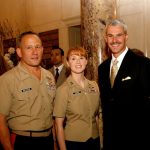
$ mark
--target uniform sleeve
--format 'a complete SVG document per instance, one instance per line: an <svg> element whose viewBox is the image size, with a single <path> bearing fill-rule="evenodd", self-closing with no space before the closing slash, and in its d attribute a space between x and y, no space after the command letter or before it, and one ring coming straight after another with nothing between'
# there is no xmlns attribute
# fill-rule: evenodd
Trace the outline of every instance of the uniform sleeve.
<svg viewBox="0 0 150 150"><path fill-rule="evenodd" d="M5 114L3 115L8 115L9 113L12 102L12 95L10 91L10 89L12 86L10 81L5 76L1 76L0 79L0 113Z"/></svg>
<svg viewBox="0 0 150 150"><path fill-rule="evenodd" d="M58 117L62 117L64 118L65 116L68 102L69 88L68 89L67 85L64 85L63 83L63 85L57 88L56 92L56 96L54 102L54 107L53 116Z"/></svg>

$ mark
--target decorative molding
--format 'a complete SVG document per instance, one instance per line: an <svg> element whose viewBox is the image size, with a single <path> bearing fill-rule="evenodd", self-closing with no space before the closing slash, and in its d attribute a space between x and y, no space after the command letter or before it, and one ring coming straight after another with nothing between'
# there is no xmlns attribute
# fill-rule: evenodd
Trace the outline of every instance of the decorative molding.
<svg viewBox="0 0 150 150"><path fill-rule="evenodd" d="M81 23L81 16L73 16L75 17L71 17L61 20L63 21L65 25L70 26L80 25Z"/></svg>

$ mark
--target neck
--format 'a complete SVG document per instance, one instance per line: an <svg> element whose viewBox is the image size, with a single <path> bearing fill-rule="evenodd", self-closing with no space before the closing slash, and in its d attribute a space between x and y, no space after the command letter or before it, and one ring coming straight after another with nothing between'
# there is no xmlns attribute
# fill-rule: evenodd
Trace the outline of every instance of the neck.
<svg viewBox="0 0 150 150"><path fill-rule="evenodd" d="M84 88L84 84L85 78L84 73L80 74L77 74L71 73L72 78L74 79L77 84L83 88Z"/></svg>
<svg viewBox="0 0 150 150"><path fill-rule="evenodd" d="M33 75L36 76L40 81L41 77L41 70L40 66L31 66L24 64L26 63L21 62L21 65L25 68L27 68L25 69L29 71L27 72L29 72Z"/></svg>

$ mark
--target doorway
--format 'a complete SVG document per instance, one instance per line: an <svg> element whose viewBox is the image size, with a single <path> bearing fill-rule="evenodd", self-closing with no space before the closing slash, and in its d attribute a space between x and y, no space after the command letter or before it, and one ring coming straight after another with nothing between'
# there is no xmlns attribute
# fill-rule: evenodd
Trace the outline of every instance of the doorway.
<svg viewBox="0 0 150 150"><path fill-rule="evenodd" d="M77 26L70 26L69 29L69 48L77 46L81 46L81 26L79 25L75 25Z"/></svg>

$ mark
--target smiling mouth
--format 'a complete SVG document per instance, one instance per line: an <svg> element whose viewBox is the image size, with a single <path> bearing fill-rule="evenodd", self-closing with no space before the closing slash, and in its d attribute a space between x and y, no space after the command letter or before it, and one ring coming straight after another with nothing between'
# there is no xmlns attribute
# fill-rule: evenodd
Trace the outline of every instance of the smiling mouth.
<svg viewBox="0 0 150 150"><path fill-rule="evenodd" d="M116 48L120 45L112 45L112 47Z"/></svg>
<svg viewBox="0 0 150 150"><path fill-rule="evenodd" d="M111 43L112 46L117 46L121 44L120 42L114 42L116 43Z"/></svg>
<svg viewBox="0 0 150 150"><path fill-rule="evenodd" d="M120 45L120 43L114 43L116 44L112 44L110 45L114 48L118 48Z"/></svg>
<svg viewBox="0 0 150 150"><path fill-rule="evenodd" d="M81 65L77 65L74 67L80 68L83 66Z"/></svg>
<svg viewBox="0 0 150 150"><path fill-rule="evenodd" d="M37 58L31 58L31 60L36 61L40 60Z"/></svg>

